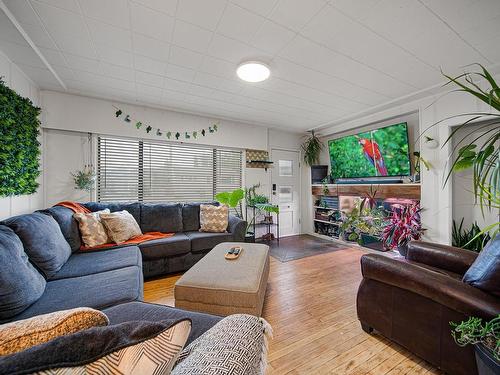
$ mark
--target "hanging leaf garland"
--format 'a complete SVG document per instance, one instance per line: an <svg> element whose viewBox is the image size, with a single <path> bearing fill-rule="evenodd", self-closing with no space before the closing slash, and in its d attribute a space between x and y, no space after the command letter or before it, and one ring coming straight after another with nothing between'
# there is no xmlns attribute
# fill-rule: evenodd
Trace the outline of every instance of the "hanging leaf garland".
<svg viewBox="0 0 500 375"><path fill-rule="evenodd" d="M206 129L197 130L193 131L174 132L170 131L164 131L159 128L152 129L154 128L150 125L146 125L142 122L134 119L128 114L126 114L119 108L112 106L116 109L115 114L116 118L120 118L123 114L123 121L127 123L134 123L137 130L140 130L141 128L145 129L147 134L151 133L151 131L156 130L154 134L159 137L165 136L168 140L174 137L177 141L181 138L188 139L197 139L200 134L203 138L208 134L214 133L218 131L219 126L218 122L213 124Z"/></svg>

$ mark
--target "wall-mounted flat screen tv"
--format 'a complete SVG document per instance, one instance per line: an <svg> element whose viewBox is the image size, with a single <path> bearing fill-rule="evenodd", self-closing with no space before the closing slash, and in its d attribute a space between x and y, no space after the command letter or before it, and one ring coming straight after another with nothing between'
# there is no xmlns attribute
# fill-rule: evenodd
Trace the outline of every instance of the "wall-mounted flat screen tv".
<svg viewBox="0 0 500 375"><path fill-rule="evenodd" d="M407 127L407 122L397 124L336 139L331 140L328 142L331 165L331 174L333 179L346 178L355 178L389 176L408 176L411 172L410 168L409 147Z"/></svg>

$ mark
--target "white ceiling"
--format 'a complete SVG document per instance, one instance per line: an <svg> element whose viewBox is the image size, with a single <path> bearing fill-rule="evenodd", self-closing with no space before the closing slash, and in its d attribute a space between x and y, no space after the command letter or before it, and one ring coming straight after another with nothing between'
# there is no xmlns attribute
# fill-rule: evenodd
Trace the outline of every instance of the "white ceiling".
<svg viewBox="0 0 500 375"><path fill-rule="evenodd" d="M0 49L42 88L126 101L295 130L304 130L336 122L404 97L410 97L443 82L439 69L455 74L463 66L476 62L492 67L500 61L500 0L187 0L3 0L8 9L45 57L66 87L62 86L15 29L4 14L0 11ZM239 81L235 74L236 65L245 60L261 60L271 66L272 74L268 81L252 84Z"/></svg>

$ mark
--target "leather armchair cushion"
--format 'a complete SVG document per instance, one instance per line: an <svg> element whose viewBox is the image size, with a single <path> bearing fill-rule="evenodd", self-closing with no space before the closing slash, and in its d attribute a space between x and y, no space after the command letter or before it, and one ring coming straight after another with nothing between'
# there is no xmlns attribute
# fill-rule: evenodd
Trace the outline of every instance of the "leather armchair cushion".
<svg viewBox="0 0 500 375"><path fill-rule="evenodd" d="M500 297L500 237L498 234L494 239L490 241L484 249L480 253L473 264L465 274L463 278L463 281L473 286Z"/></svg>

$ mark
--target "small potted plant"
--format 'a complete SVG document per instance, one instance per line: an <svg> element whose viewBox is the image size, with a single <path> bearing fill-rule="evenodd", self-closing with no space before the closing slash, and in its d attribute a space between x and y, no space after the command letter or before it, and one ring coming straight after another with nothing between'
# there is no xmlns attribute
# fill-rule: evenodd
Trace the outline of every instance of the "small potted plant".
<svg viewBox="0 0 500 375"><path fill-rule="evenodd" d="M345 241L356 242L359 240L360 236L358 227L360 223L360 215L359 206L356 205L349 213L343 212L341 217L342 224L340 225L341 235Z"/></svg>
<svg viewBox="0 0 500 375"><path fill-rule="evenodd" d="M406 256L408 248L408 243L413 240L420 240L424 231L421 225L420 213L421 209L419 203L414 203L409 205L393 205L391 214L382 233L382 239L385 246L390 249L397 249L402 256Z"/></svg>
<svg viewBox="0 0 500 375"><path fill-rule="evenodd" d="M96 177L93 167L90 165L85 165L84 169L74 172L75 173L70 173L73 179L75 189L80 190L88 191L89 192L93 190Z"/></svg>
<svg viewBox="0 0 500 375"><path fill-rule="evenodd" d="M453 322L450 323L452 330L452 335L455 341L459 346L474 345L477 366L479 375L489 375L500 374L500 314L488 322L484 323L480 318L474 317L470 317L469 319L458 324Z"/></svg>

